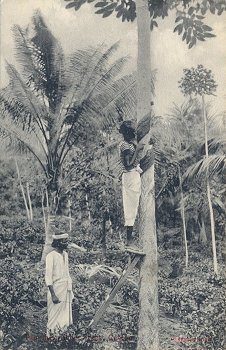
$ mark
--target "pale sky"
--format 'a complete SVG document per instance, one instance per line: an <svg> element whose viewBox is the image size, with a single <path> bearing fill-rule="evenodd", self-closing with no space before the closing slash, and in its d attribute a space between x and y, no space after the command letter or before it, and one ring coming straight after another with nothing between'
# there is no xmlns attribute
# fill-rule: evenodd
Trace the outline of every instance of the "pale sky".
<svg viewBox="0 0 226 350"><path fill-rule="evenodd" d="M137 34L136 21L132 23L125 22L123 23L113 15L104 19L99 15L95 15L92 4L86 4L78 11L64 9L66 3L62 0L1 0L0 30L1 71L0 82L2 87L7 84L7 75L5 71L5 59L11 63L15 64L13 48L13 40L11 32L11 28L13 24L17 24L23 27L28 25L35 9L40 9L45 19L47 24L61 43L66 54L70 53L79 48L91 45L96 46L101 43L105 43L108 45L120 40L120 47L117 55L129 55L131 58L126 68L127 72L136 69L137 41ZM184 99L178 88L178 81L183 74L183 68L189 68L198 64L203 64L206 68L211 69L218 85L217 96L214 100L216 105L216 109L220 111L226 108L226 95L225 91L226 79L226 15L217 16L209 15L207 23L212 26L217 37L212 38L205 42L201 42L189 51L186 45L177 34L173 33L175 16L173 14L163 22L159 20L159 28L153 31L151 38L152 67L158 71L156 87L155 110L158 115L163 115L167 113L172 106L173 102L181 103Z"/></svg>

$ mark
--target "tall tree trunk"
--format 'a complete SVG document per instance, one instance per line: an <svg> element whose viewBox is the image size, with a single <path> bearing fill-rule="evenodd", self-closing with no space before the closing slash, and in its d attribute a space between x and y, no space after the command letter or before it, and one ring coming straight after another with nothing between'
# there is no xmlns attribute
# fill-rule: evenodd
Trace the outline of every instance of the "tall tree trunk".
<svg viewBox="0 0 226 350"><path fill-rule="evenodd" d="M179 182L181 198L181 215L183 226L184 241L185 247L185 266L188 267L188 250L187 237L186 226L185 215L184 198L182 185L182 181L180 168L178 165L178 172Z"/></svg>
<svg viewBox="0 0 226 350"><path fill-rule="evenodd" d="M42 253L41 262L45 261L46 255L51 251L52 235L50 228L51 220L51 213L49 199L48 191L46 189L45 195L46 193L46 205L45 226L45 242L44 247Z"/></svg>
<svg viewBox="0 0 226 350"><path fill-rule="evenodd" d="M29 183L27 181L26 185L27 193L29 208L30 221L33 221L33 211L32 204L31 200L30 193Z"/></svg>
<svg viewBox="0 0 226 350"><path fill-rule="evenodd" d="M222 257L225 264L226 262L226 196L224 196L224 230L222 244ZM226 157L224 161L225 163L225 164L223 168L222 179L223 183L226 189Z"/></svg>
<svg viewBox="0 0 226 350"><path fill-rule="evenodd" d="M45 197L45 196L43 192L42 193L42 199L41 204L42 202L42 209L43 217L44 229L46 233L46 230L47 224L46 219L45 207L44 205L45 199L44 201Z"/></svg>
<svg viewBox="0 0 226 350"><path fill-rule="evenodd" d="M201 216L201 220L200 231L199 240L202 245L205 245L207 242L206 230L205 225L204 218L202 214Z"/></svg>
<svg viewBox="0 0 226 350"><path fill-rule="evenodd" d="M213 210L211 198L210 184L209 181L209 170L207 167L206 175L207 191L207 195L209 210L210 214L211 232L212 242L213 262L214 271L217 275L218 273L218 267L217 258L216 247L215 230L215 226ZM208 147L208 139L207 122L205 104L205 99L203 94L202 96L202 106L204 123L205 141L205 150L207 160L209 156Z"/></svg>
<svg viewBox="0 0 226 350"><path fill-rule="evenodd" d="M88 218L90 224L91 221L91 215L90 211L89 204L88 194L86 192L85 197L86 207L88 214Z"/></svg>
<svg viewBox="0 0 226 350"><path fill-rule="evenodd" d="M71 206L71 199L69 199L69 215L68 213L69 219L69 230L71 233L72 229L72 221Z"/></svg>
<svg viewBox="0 0 226 350"><path fill-rule="evenodd" d="M30 221L30 214L27 201L23 185L21 179L19 168L16 158L15 161L16 167L18 179L21 191L23 198L26 211L28 221Z"/></svg>
<svg viewBox="0 0 226 350"><path fill-rule="evenodd" d="M107 246L106 241L106 222L108 219L108 214L105 210L103 214L102 228L101 245L103 256L105 259L106 255Z"/></svg>
<svg viewBox="0 0 226 350"><path fill-rule="evenodd" d="M145 254L146 254L140 266L139 302L139 324L137 350L157 350L159 341L158 338L158 293L157 274L158 270L157 263L157 240L156 233L155 210L154 172L154 164L142 175L142 190L140 202L139 229L139 233L141 246ZM137 0L136 5L138 36L138 49L137 72L137 118L139 122L142 118L150 112L150 103L152 99L151 78L150 38L150 17L147 0Z"/></svg>
<svg viewBox="0 0 226 350"><path fill-rule="evenodd" d="M59 210L59 185L61 181L60 173L60 169L56 170L48 184L45 192L46 202L46 210L44 209L46 213L45 218L45 241L43 249L41 261L45 260L46 256L52 249L51 245L52 241L52 237L53 231L51 230L51 226L54 227L56 223L57 218L57 214Z"/></svg>

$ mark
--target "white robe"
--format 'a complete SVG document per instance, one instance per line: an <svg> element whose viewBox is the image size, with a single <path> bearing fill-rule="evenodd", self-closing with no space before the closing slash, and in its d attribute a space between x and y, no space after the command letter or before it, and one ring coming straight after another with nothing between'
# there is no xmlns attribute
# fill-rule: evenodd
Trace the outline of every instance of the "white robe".
<svg viewBox="0 0 226 350"><path fill-rule="evenodd" d="M72 316L72 301L73 297L72 286L72 282L71 278L69 274L68 261L68 255L65 251L61 254L54 250L47 255L46 260L46 268L45 281L47 286L53 285L53 289L56 295L61 302L57 304L53 304L50 292L48 289L47 296L48 319L47 330L47 336L49 336L51 331L56 333L61 329L66 329L69 325L73 323Z"/></svg>
<svg viewBox="0 0 226 350"><path fill-rule="evenodd" d="M140 172L138 172L136 168L132 170L127 172L122 173L122 188L123 206L124 212L125 226L133 226L137 215L141 190L141 183Z"/></svg>

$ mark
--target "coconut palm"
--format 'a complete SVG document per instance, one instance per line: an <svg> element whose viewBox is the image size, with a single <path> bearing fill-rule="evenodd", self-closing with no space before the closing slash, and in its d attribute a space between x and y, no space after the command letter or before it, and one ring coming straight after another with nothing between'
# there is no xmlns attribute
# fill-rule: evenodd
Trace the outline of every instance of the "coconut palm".
<svg viewBox="0 0 226 350"><path fill-rule="evenodd" d="M16 54L17 60L20 65L20 71L11 64L5 63L9 78L9 85L1 91L0 97L1 117L1 133L8 147L16 152L29 152L39 164L42 171L45 175L50 215L56 215L58 206L58 199L61 189L63 164L72 147L87 147L87 140L94 143L96 132L110 121L114 112L118 99L123 99L128 102L132 110L136 103L135 88L135 79L133 75L119 76L127 59L125 57L114 60L110 65L109 61L118 46L118 42L107 49L103 46L76 51L69 58L65 57L62 48L47 26L40 13L36 12L32 19L32 28L23 29L18 26L14 26L13 31L16 47ZM47 234L47 247L52 238ZM128 104L124 107L128 109Z"/></svg>

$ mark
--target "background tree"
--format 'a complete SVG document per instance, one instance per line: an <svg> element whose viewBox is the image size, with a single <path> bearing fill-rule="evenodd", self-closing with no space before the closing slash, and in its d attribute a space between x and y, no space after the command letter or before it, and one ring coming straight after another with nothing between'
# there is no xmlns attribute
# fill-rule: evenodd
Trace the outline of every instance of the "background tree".
<svg viewBox="0 0 226 350"><path fill-rule="evenodd" d="M191 188L191 199L188 195L189 206L194 206L195 202L197 206L197 210L201 213L201 223L203 227L205 223L204 217L207 216L209 209L207 203L208 203L206 191L206 174L208 170L209 180L211 187L211 201L215 211L216 223L215 221L216 233L219 241L223 236L223 245L225 245L225 229L222 230L222 224L220 224L221 220L225 221L225 176L225 113L211 113L210 108L207 108L207 126L209 131L208 134L208 158L204 156L205 152L205 147L201 146L199 157L196 157L196 161L189 166L183 176L185 181L189 180L196 184L192 187L198 186L195 194ZM222 243L218 247L218 257L222 249ZM201 195L199 194L201 186L204 186Z"/></svg>
<svg viewBox="0 0 226 350"><path fill-rule="evenodd" d="M184 69L184 76L180 82L180 87L184 95L197 95L201 96L202 102L202 111L204 126L205 152L206 158L208 161L209 155L208 138L207 121L205 101L205 95L212 95L216 90L217 86L213 78L211 71L206 69L202 65L198 65L197 68ZM209 170L207 166L206 173L206 177L207 195L210 214L211 229L212 239L212 245L213 257L214 271L217 275L218 272L216 247L215 232L214 216L211 198L211 194L209 178Z"/></svg>
<svg viewBox="0 0 226 350"><path fill-rule="evenodd" d="M226 9L226 0L203 0L199 1L193 0L147 0L150 18L149 27L151 30L158 26L162 20L164 20L171 12L175 12L175 26L173 30L177 34L182 36L182 40L191 48L199 42L197 41L204 41L207 39L215 37L213 30L210 26L205 24L206 15L209 13L220 16ZM137 16L137 2L133 0L124 1L120 0L105 0L101 1L97 0L63 0L67 2L66 8L73 8L77 11L83 5L87 2L89 3L93 3L96 9L95 13L100 15L104 18L114 14L122 21L134 22Z"/></svg>

